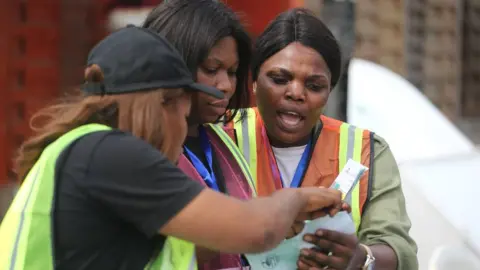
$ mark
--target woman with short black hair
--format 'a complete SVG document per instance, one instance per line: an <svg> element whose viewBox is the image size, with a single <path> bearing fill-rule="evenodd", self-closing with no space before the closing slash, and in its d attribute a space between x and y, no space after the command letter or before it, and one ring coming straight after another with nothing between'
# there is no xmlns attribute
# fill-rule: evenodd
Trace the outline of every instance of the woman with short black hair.
<svg viewBox="0 0 480 270"><path fill-rule="evenodd" d="M398 168L388 144L374 133L322 115L329 96L341 76L341 52L337 41L325 24L308 10L299 8L282 12L270 23L256 41L252 63L252 75L257 104L257 108L248 109L248 117L242 121L234 123L237 141L254 174L258 195L266 196L285 187L323 186L329 188L351 158L369 168L369 173L364 174L360 181L350 187L351 192L345 199L352 206L351 218L357 235L349 235L335 231L318 230L316 234L306 234L304 240L316 245L314 249L303 249L298 264L298 269L309 269L313 267L327 269L374 269L399 269L412 270L418 268L416 256L417 246L408 233L411 225L406 210ZM297 220L291 231L290 237L302 231L307 216ZM248 136L242 136L242 130L248 129Z"/></svg>

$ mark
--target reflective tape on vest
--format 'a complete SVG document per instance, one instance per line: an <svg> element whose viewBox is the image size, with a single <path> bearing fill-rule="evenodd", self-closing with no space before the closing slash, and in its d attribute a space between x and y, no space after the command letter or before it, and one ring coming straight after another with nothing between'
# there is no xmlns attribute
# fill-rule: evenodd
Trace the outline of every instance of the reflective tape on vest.
<svg viewBox="0 0 480 270"><path fill-rule="evenodd" d="M257 126L256 111L253 109L246 109L247 117L240 121L239 115L234 121L234 127L237 140L237 144L239 148L248 162L255 182L255 186L258 187L257 170L257 140L256 136ZM339 163L339 171L341 171L345 165L349 158L361 163L363 136L364 130L355 127L347 123L343 123L340 128L339 135L340 137L338 151ZM357 231L361 222L360 203L360 180L355 186L349 196L345 198L346 202L350 204L352 211L350 214Z"/></svg>
<svg viewBox="0 0 480 270"><path fill-rule="evenodd" d="M361 163L361 159L363 138L363 134L364 130L357 128L354 126L347 123L343 123L340 127L339 154L338 152L339 160L339 171L342 171L345 165L350 158L357 162ZM360 182L359 180L353 189L349 194L344 200L351 206L352 210L350 214L355 224L356 230L357 232L361 221L360 204Z"/></svg>
<svg viewBox="0 0 480 270"><path fill-rule="evenodd" d="M236 135L237 141L238 146L242 153L249 166L252 177L253 175L254 186L258 188L257 169L257 156L256 133L256 114L255 110L251 109L245 109L246 116L241 122L239 113L234 120L234 127Z"/></svg>
<svg viewBox="0 0 480 270"><path fill-rule="evenodd" d="M235 159L237 163L240 167L252 191L252 196L257 198L256 184L252 175L249 165L244 157L233 140L226 133L222 127L223 126L212 124L207 124L218 136L227 147Z"/></svg>
<svg viewBox="0 0 480 270"><path fill-rule="evenodd" d="M65 134L47 147L26 177L5 216L0 226L0 270L9 270L37 269L48 270L54 269L54 254L52 240L52 228L51 219L54 194L56 162L59 156L66 147L79 138L87 134L111 129L107 126L96 124L89 124L77 128ZM149 269L164 269L197 270L194 245L179 239L167 237L166 241L167 245L148 267L155 266ZM175 261L178 268L166 268L162 265ZM169 253L168 260L162 260L162 253Z"/></svg>

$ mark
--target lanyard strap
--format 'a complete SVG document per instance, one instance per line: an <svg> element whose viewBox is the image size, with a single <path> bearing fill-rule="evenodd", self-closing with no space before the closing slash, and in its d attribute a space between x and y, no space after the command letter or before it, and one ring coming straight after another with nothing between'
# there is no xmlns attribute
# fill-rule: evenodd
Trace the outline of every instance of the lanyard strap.
<svg viewBox="0 0 480 270"><path fill-rule="evenodd" d="M199 136L202 150L205 155L207 162L209 168L207 169L201 160L190 150L185 146L184 147L186 153L190 159L193 165L204 181L208 187L217 191L221 191L218 186L213 168L212 149L211 144L204 127L199 127Z"/></svg>
<svg viewBox="0 0 480 270"><path fill-rule="evenodd" d="M300 186L304 173L306 170L308 166L309 160L309 156L311 145L311 141L310 139L305 148L298 165L297 166L295 173L290 186L291 188L295 188ZM282 185L284 183L282 178Z"/></svg>
<svg viewBox="0 0 480 270"><path fill-rule="evenodd" d="M310 139L305 148L298 165L297 166L295 173L290 185L291 188L296 188L300 186L302 181L302 178L308 166L309 160L309 156L312 144L312 140ZM262 128L262 136L265 144L267 148L270 167L272 172L277 189L285 187L284 181L279 170L278 166L266 133L265 128Z"/></svg>

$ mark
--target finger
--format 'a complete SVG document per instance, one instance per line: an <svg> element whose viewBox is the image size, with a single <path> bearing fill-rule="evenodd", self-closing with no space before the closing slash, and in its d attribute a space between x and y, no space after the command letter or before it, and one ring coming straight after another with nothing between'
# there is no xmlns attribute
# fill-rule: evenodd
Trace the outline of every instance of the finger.
<svg viewBox="0 0 480 270"><path fill-rule="evenodd" d="M311 243L315 245L318 240L319 237L315 236L317 235L307 233L303 236L303 240L309 243Z"/></svg>
<svg viewBox="0 0 480 270"><path fill-rule="evenodd" d="M335 206L341 204L342 193L340 191L333 189L325 189L326 193L327 198L328 197L329 201L330 202L323 207L326 207Z"/></svg>
<svg viewBox="0 0 480 270"><path fill-rule="evenodd" d="M328 214L332 217L338 213L338 212L343 211L351 212L351 208L349 204L345 202L341 202L340 204L335 205L331 208L328 210Z"/></svg>
<svg viewBox="0 0 480 270"><path fill-rule="evenodd" d="M327 262L328 268L326 269L346 269L348 268L349 260L348 258L338 257L334 255L330 255L332 256L328 256L328 264Z"/></svg>
<svg viewBox="0 0 480 270"><path fill-rule="evenodd" d="M298 261L297 262L297 270L308 270L310 267L310 265L302 259L302 257L300 256Z"/></svg>
<svg viewBox="0 0 480 270"><path fill-rule="evenodd" d="M347 211L349 214L351 211L351 207L348 203L344 202L342 205L342 211Z"/></svg>
<svg viewBox="0 0 480 270"><path fill-rule="evenodd" d="M323 267L319 265L318 265L309 257L304 256L300 256L297 264L300 268L305 269L310 269L312 267L317 267L315 266Z"/></svg>
<svg viewBox="0 0 480 270"><path fill-rule="evenodd" d="M315 232L316 236L323 239L331 241L350 248L354 248L356 247L358 243L358 239L355 235L345 234L340 232L329 230L320 229Z"/></svg>
<svg viewBox="0 0 480 270"><path fill-rule="evenodd" d="M316 219L322 217L326 216L328 213L324 210L323 209L321 210L315 211L310 213L310 220Z"/></svg>
<svg viewBox="0 0 480 270"><path fill-rule="evenodd" d="M323 267L320 269L346 269L348 266L350 259L351 258L347 258L340 256L338 256L334 254L328 255L324 253L316 251L317 250L310 249L308 254L310 254L304 258L302 256L301 260L307 265L308 265L312 262L314 262L316 266ZM304 254L303 251L302 254Z"/></svg>
<svg viewBox="0 0 480 270"><path fill-rule="evenodd" d="M329 216L332 217L336 215L337 213L341 211L341 209L342 205L337 205L335 206L329 210Z"/></svg>
<svg viewBox="0 0 480 270"><path fill-rule="evenodd" d="M297 262L297 269L302 270L317 270L326 269L325 266L318 266L312 261L306 258L301 256Z"/></svg>
<svg viewBox="0 0 480 270"><path fill-rule="evenodd" d="M312 248L310 249L314 251L315 252L319 252L327 255L331 252L327 249L322 249L317 246L315 246Z"/></svg>
<svg viewBox="0 0 480 270"><path fill-rule="evenodd" d="M340 203L341 201L342 196L342 192L340 190L334 189L328 188L330 189L326 189L331 192L335 198L340 198L340 200L338 201L336 201L336 203Z"/></svg>
<svg viewBox="0 0 480 270"><path fill-rule="evenodd" d="M329 252L330 254L330 250L327 248L321 248L318 246L317 245L318 240L319 242L319 238L314 235L310 234L305 234L303 238L303 240L316 246L312 247L314 248L306 249L302 249L305 251L303 255L307 256L315 252L323 253L328 255Z"/></svg>
<svg viewBox="0 0 480 270"><path fill-rule="evenodd" d="M303 249L301 253L300 260L306 265L310 265L308 266L314 265L320 268L320 269L324 269L325 267L329 266L329 258L328 254L321 252L317 250L309 249Z"/></svg>
<svg viewBox="0 0 480 270"><path fill-rule="evenodd" d="M303 230L305 223L303 222L296 222L292 225L291 229L291 233L292 231L294 236L298 234Z"/></svg>
<svg viewBox="0 0 480 270"><path fill-rule="evenodd" d="M285 237L287 239L289 239L297 235L295 232L293 227L292 226Z"/></svg>
<svg viewBox="0 0 480 270"><path fill-rule="evenodd" d="M342 257L349 258L353 256L354 252L352 248L344 246L340 244L321 238L317 237L313 237L310 235L304 235L304 240L315 245L318 248L323 251L323 250L327 250L331 252L337 256ZM313 250L315 251L311 251L311 253L316 254L320 253L324 254L327 252L321 252L317 251Z"/></svg>
<svg viewBox="0 0 480 270"><path fill-rule="evenodd" d="M301 252L301 254L299 258L299 261L301 261L303 266L309 266L311 270L311 267L316 267L322 269L326 266L327 266L324 261L317 261L316 258L315 254L316 252L321 253L321 252L310 249L302 249Z"/></svg>
<svg viewBox="0 0 480 270"><path fill-rule="evenodd" d="M327 188L316 188L317 191L321 192L320 195L320 196L325 198L328 199L333 200L332 204L329 205L332 205L341 204L342 192L340 191L335 189Z"/></svg>
<svg viewBox="0 0 480 270"><path fill-rule="evenodd" d="M299 213L296 218L295 221L298 222L302 221L302 222L306 220L310 220L310 214L312 213L307 212L303 213ZM315 212L311 212L313 213Z"/></svg>

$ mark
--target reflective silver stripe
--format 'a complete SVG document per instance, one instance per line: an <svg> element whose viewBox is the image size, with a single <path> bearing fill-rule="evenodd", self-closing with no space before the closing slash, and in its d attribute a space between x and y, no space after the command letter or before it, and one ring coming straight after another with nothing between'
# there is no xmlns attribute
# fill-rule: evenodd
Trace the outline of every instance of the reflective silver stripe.
<svg viewBox="0 0 480 270"><path fill-rule="evenodd" d="M194 254L191 259L190 264L188 269L191 270L197 270L197 264L196 257L195 253L196 255L195 251Z"/></svg>
<svg viewBox="0 0 480 270"><path fill-rule="evenodd" d="M34 190L36 185L37 185L37 181L39 182L42 180L38 180L39 172L41 168L39 164L36 169L34 166L35 171L35 175L34 175L30 185L30 189L27 196L26 200L21 212L19 225L18 226L17 233L11 257L10 268L10 270L11 270L15 269L17 261L17 254L21 236L22 232L25 233L29 233L23 231L24 227L25 215L26 210L29 204L32 197L33 191Z"/></svg>
<svg viewBox="0 0 480 270"><path fill-rule="evenodd" d="M355 144L355 133L356 127L352 125L349 125L348 130L347 140L348 142L347 147L347 151L345 163L350 159L353 159L354 148ZM345 199L346 202L350 205L352 205L351 196L352 192L349 192ZM352 190L355 187L351 187ZM349 215L353 218L351 214Z"/></svg>
<svg viewBox="0 0 480 270"><path fill-rule="evenodd" d="M243 150L242 148L243 155L248 164L250 165L250 154L249 127L250 116L251 110L246 110L247 114L247 116L244 120L243 118L241 125L242 125L242 134Z"/></svg>

